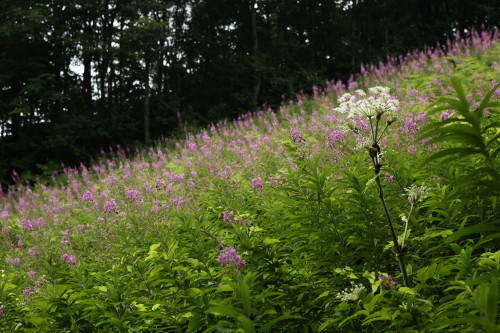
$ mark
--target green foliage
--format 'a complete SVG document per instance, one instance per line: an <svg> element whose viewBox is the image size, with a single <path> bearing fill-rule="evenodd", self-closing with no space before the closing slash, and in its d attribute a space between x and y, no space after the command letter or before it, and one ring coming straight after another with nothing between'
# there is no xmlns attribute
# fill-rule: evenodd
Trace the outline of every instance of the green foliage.
<svg viewBox="0 0 500 333"><path fill-rule="evenodd" d="M500 190L497 185L500 181L500 176L497 156L500 152L500 119L497 114L500 109L500 102L490 100L493 95L500 85L498 84L485 94L484 98L474 107L468 101L461 82L457 77L453 77L451 81L457 98L448 97L439 99L428 114L433 115L441 111L447 111L451 110L455 112L452 117L431 123L421 130L420 139L432 137L425 145L444 143L446 148L434 153L424 160L422 165L438 159L443 159L441 163L445 163L463 158L479 155L475 168L461 180L460 184L477 186L481 190L481 194L500 196Z"/></svg>
<svg viewBox="0 0 500 333"><path fill-rule="evenodd" d="M494 99L495 90L486 74L475 83L470 97L457 78L450 87L439 88L440 81L429 88L427 100L410 89L402 89L400 119L384 133L386 140L372 140L368 148L382 148L369 156L366 149L362 122L354 134L345 123L351 119L333 111L337 98L345 89L317 95L283 107L279 114L270 113L219 126L141 151L131 160L123 150L96 163L91 169L70 170L57 178L55 186L18 187L0 200L0 332L437 332L499 332L500 324L499 306L500 238L498 199L494 187L498 163L498 104ZM475 62L454 57L454 67L466 72ZM410 79L425 86L433 67ZM403 253L409 282L407 287L398 259ZM479 62L489 57L491 50L472 56ZM56 147L64 142L64 136L54 136L50 142ZM419 73L411 65L401 68L402 73ZM448 112L448 120L437 120L441 111ZM420 111L436 100L426 115ZM444 63L425 58L422 63ZM433 136L426 146L420 140ZM384 217L392 216L392 228Z"/></svg>

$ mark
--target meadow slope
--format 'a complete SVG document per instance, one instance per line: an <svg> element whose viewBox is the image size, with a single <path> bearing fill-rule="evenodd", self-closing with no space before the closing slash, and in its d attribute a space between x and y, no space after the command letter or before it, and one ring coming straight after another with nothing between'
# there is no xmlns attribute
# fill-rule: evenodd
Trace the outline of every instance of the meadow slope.
<svg viewBox="0 0 500 333"><path fill-rule="evenodd" d="M182 140L166 139L147 150L134 152L132 159L119 147L89 167L67 168L63 175L54 175L54 185L28 187L20 182L0 197L0 270L0 332L288 332L500 332L498 280L500 276L500 216L498 202L500 61L499 31L460 36L446 44L364 67L346 84L330 81L324 89L314 88L313 96L300 96L277 109L249 113L234 121L224 121ZM356 109L363 102L366 108L379 103L379 110Z"/></svg>

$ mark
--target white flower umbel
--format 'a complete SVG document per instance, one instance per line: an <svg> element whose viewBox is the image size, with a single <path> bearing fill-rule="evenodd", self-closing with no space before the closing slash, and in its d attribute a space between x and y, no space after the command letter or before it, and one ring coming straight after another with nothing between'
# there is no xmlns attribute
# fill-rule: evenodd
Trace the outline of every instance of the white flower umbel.
<svg viewBox="0 0 500 333"><path fill-rule="evenodd" d="M416 204L417 201L420 201L427 196L428 190L429 189L425 186L420 186L412 185L411 187L407 188L404 189L406 193L406 196L408 196L408 201L412 204Z"/></svg>
<svg viewBox="0 0 500 333"><path fill-rule="evenodd" d="M373 179L376 184L380 201L383 207L385 216L390 230L396 254L404 280L405 286L410 287L404 257L405 248L399 245L398 240L385 198L380 179L380 173L382 168L380 143L390 125L396 121L399 108L399 101L390 95L390 89L387 87L376 86L368 89L368 93L362 90L356 90L353 94L349 93L344 93L338 100L339 106L333 110L341 114L346 114L354 123L352 127L354 132L357 137L357 141L361 143L361 147L367 150L370 158L373 164L373 168L375 175ZM340 299L352 299L353 293L344 291L337 296ZM367 132L364 118L367 118L369 127L369 135ZM407 225L406 225L403 243L407 233ZM368 134L368 140L366 140L365 134Z"/></svg>
<svg viewBox="0 0 500 333"><path fill-rule="evenodd" d="M377 86L368 89L369 93L368 95L364 91L359 89L354 92L354 94L346 93L341 96L337 101L341 104L336 108L334 110L339 113L347 113L348 118L359 117L364 117L371 118L388 114L392 120L399 109L399 101L390 95L388 87L384 87Z"/></svg>
<svg viewBox="0 0 500 333"><path fill-rule="evenodd" d="M361 284L359 284L355 285L353 281L351 281L351 286L352 287L344 289L341 293L340 291L336 296L336 298L342 301L356 301L360 299L360 295L367 289Z"/></svg>

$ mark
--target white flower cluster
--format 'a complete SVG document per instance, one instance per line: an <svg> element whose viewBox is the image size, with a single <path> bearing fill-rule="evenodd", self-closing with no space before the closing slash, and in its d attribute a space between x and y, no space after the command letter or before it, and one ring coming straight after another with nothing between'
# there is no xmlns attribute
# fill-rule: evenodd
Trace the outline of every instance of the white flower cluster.
<svg viewBox="0 0 500 333"><path fill-rule="evenodd" d="M387 87L376 86L368 89L369 93L368 96L364 90L357 89L354 94L346 93L341 96L337 101L341 104L336 108L334 110L339 113L347 113L349 118L357 117L362 117L362 116L370 118L383 115L384 114L388 114L390 123L391 122L395 121L396 113L399 108L399 101L391 96L389 93L389 88Z"/></svg>
<svg viewBox="0 0 500 333"><path fill-rule="evenodd" d="M417 201L421 200L426 197L429 190L426 186L420 186L412 185L411 187L407 188L404 189L408 197L408 201L411 203L415 204Z"/></svg>
<svg viewBox="0 0 500 333"><path fill-rule="evenodd" d="M351 301L356 301L359 299L362 292L366 291L366 288L361 284L357 284L356 286L352 280L351 283L352 286L337 294L336 298L342 301L348 301L353 300Z"/></svg>

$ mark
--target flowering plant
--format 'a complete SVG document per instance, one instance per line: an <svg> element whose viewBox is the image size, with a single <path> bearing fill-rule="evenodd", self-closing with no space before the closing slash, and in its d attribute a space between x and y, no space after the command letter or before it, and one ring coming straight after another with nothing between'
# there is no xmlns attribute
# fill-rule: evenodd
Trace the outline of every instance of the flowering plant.
<svg viewBox="0 0 500 333"><path fill-rule="evenodd" d="M368 120L370 135L363 146L367 149L373 165L375 175L374 179L377 186L378 193L391 234L395 250L406 287L409 283L404 260L404 248L398 244L398 240L384 196L380 176L382 166L381 161L381 148L379 144L390 125L396 121L399 108L399 101L391 96L388 87L377 86L368 89L368 94L364 91L359 89L355 91L354 95L349 93L344 94L338 99L340 106L334 109L337 112L343 114L347 113L348 118L353 118L357 124L360 124L360 118L367 118ZM385 119L385 125L383 125L382 119L383 115ZM354 128L355 132L360 132L358 128Z"/></svg>

